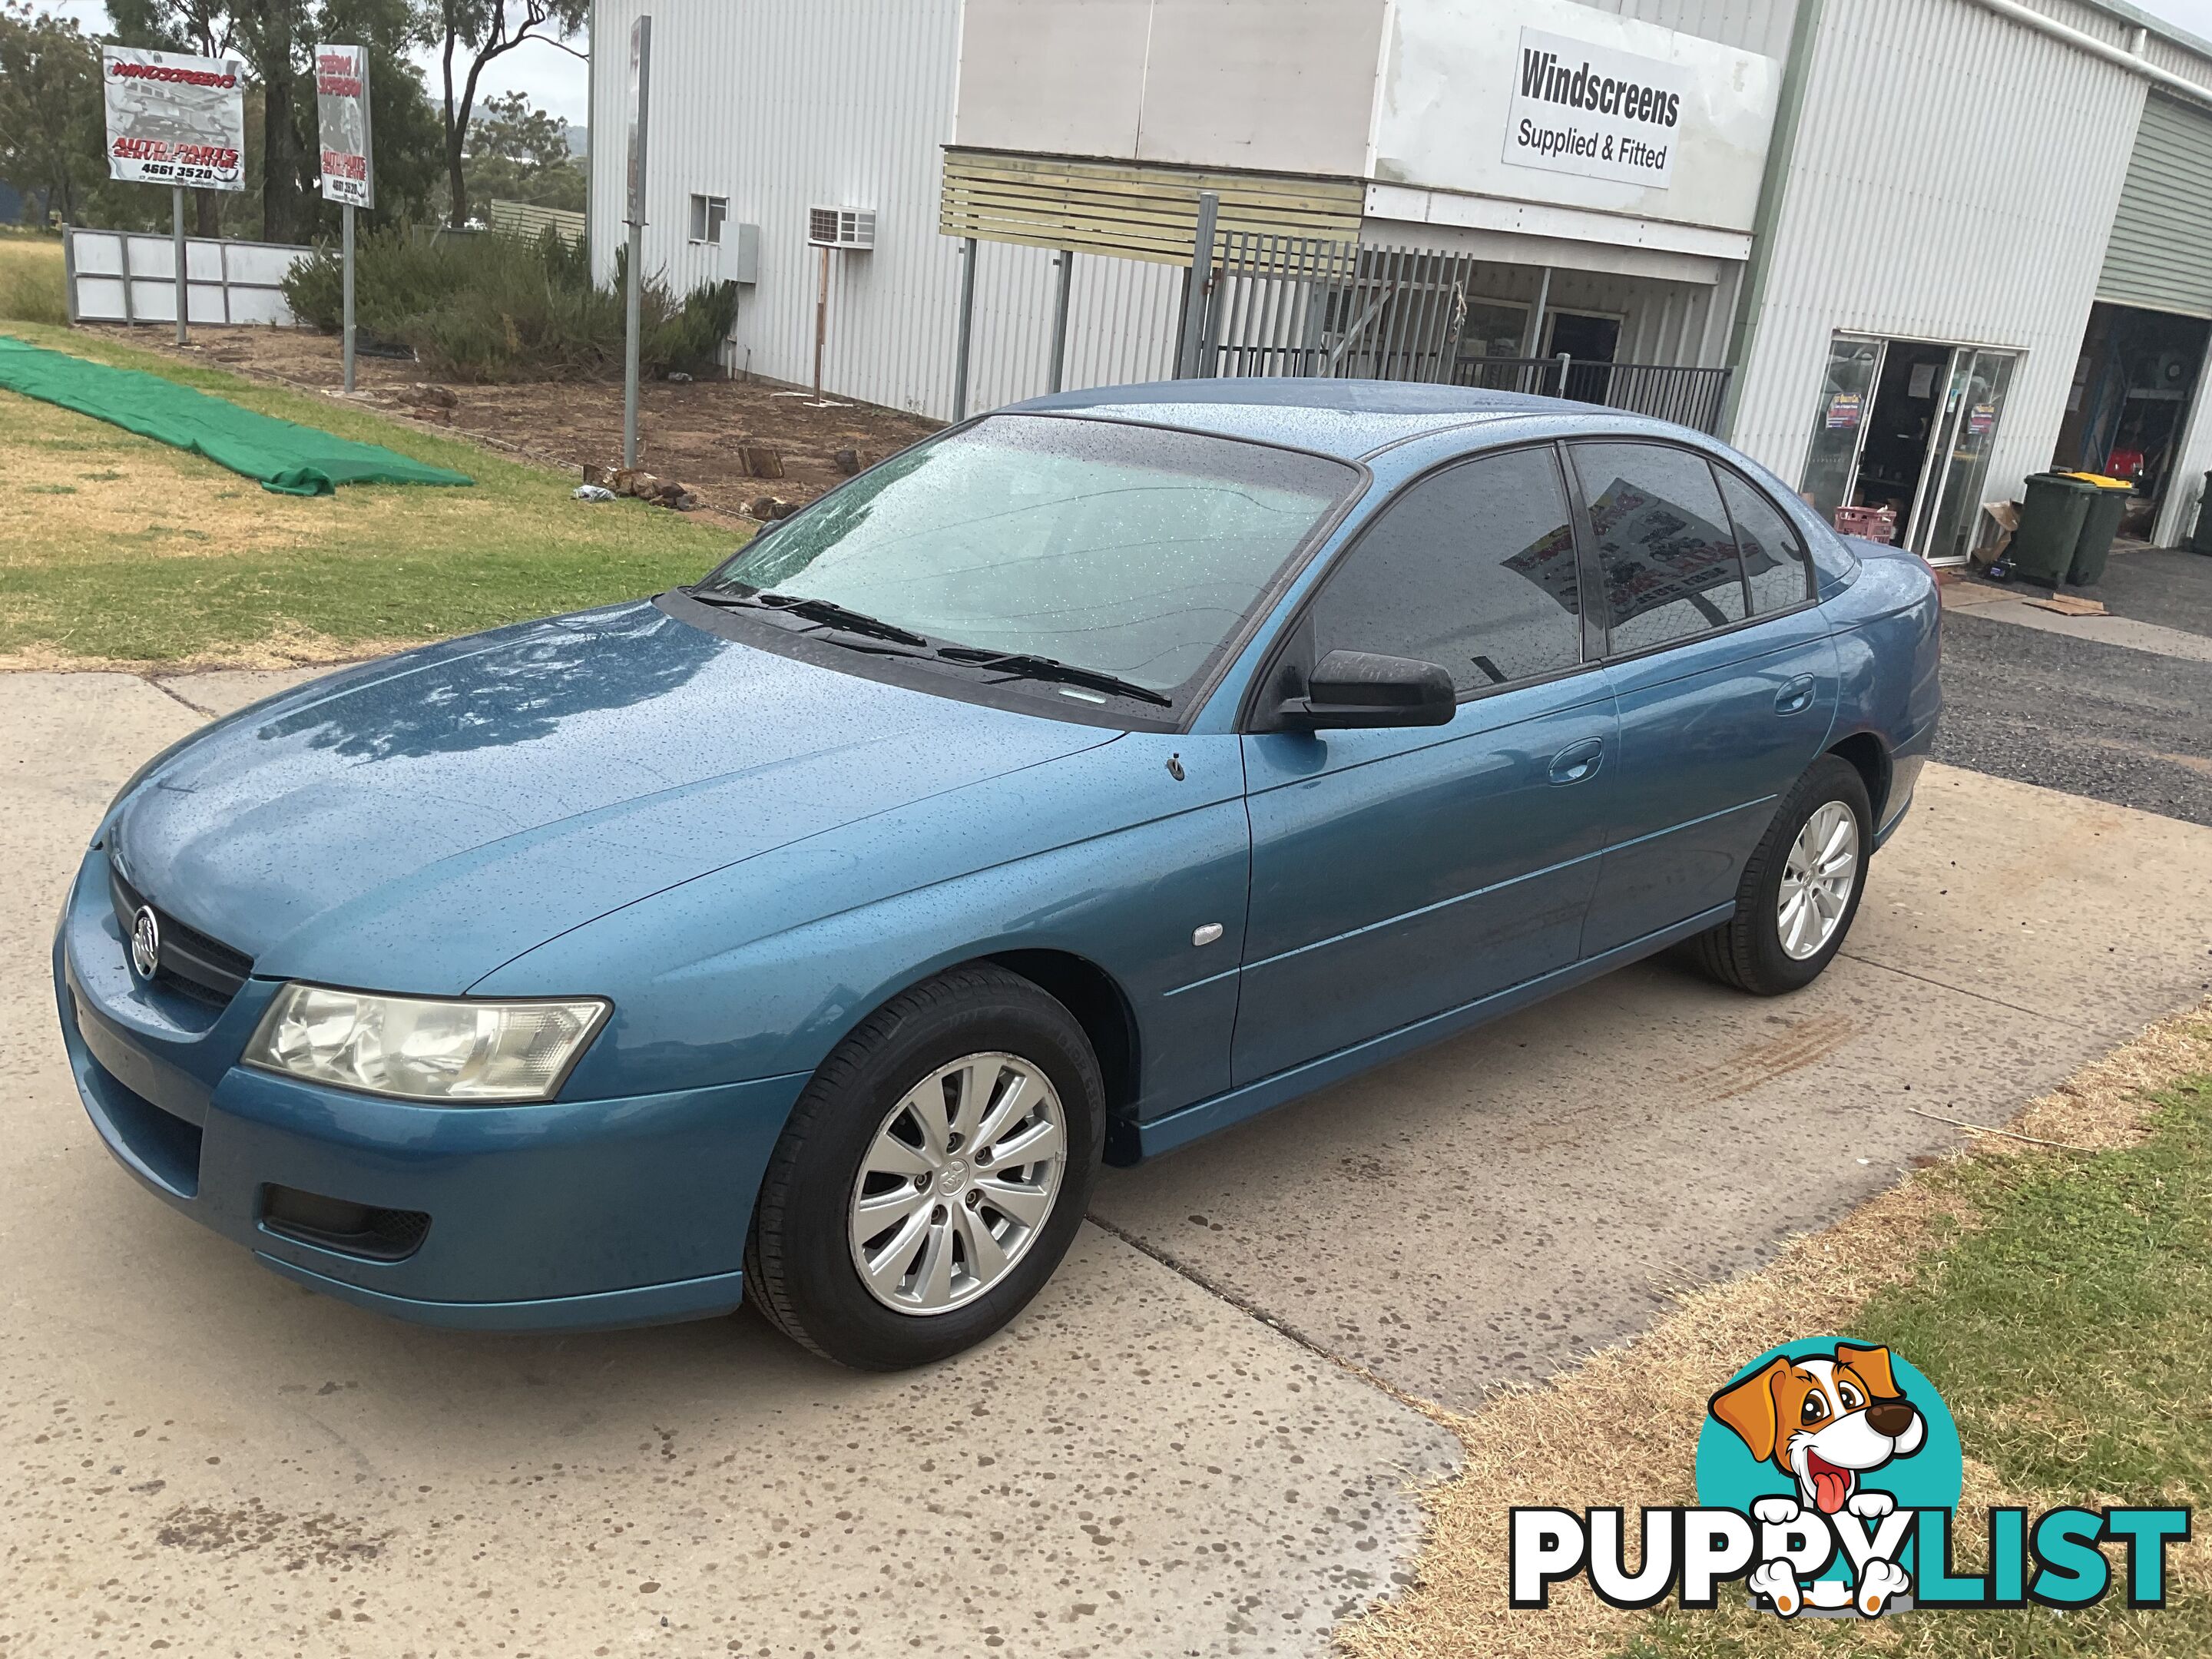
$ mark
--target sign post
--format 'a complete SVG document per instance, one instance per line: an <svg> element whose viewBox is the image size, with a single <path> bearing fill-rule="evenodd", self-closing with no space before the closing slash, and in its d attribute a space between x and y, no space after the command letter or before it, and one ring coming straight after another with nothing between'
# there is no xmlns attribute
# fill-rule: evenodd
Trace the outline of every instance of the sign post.
<svg viewBox="0 0 2212 1659"><path fill-rule="evenodd" d="M242 192L246 186L243 165L245 65L238 61L110 46L103 46L104 106L111 178L118 181L167 184L172 187L174 310L178 343L188 340L189 292L184 204L187 186Z"/></svg>
<svg viewBox="0 0 2212 1659"><path fill-rule="evenodd" d="M181 346L188 343L188 318L187 252L184 219L185 194L183 185L173 185L173 260L176 280L176 343Z"/></svg>
<svg viewBox="0 0 2212 1659"><path fill-rule="evenodd" d="M634 21L629 41L627 222L628 229L625 291L625 353L623 466L634 469L637 464L641 333L642 234L646 221L646 186L650 84L652 16L646 13Z"/></svg>
<svg viewBox="0 0 2212 1659"><path fill-rule="evenodd" d="M359 46L321 45L315 49L321 188L324 198L342 206L343 385L347 394L356 391L356 209L374 207L368 53Z"/></svg>

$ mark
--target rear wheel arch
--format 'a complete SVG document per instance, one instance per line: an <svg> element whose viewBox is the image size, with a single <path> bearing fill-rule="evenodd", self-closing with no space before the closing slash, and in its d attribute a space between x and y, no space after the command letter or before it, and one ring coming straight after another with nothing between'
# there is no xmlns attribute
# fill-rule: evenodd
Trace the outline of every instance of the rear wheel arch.
<svg viewBox="0 0 2212 1659"><path fill-rule="evenodd" d="M1831 744L1827 751L1848 762L1858 771L1864 783L1874 824L1878 829L1883 823L1894 769L1888 748L1878 735L1863 730Z"/></svg>

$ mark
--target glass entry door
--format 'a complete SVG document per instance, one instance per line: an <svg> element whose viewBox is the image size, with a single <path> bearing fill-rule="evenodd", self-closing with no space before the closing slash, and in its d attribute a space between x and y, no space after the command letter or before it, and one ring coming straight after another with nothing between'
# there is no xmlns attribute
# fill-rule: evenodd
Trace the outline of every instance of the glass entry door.
<svg viewBox="0 0 2212 1659"><path fill-rule="evenodd" d="M1954 353L1948 405L1938 430L1938 447L1929 461L1937 488L1923 495L1929 505L1919 513L1907 543L1935 565L1964 563L1978 538L1984 489L1999 423L2018 357L2014 353L1961 348Z"/></svg>
<svg viewBox="0 0 2212 1659"><path fill-rule="evenodd" d="M1884 341L1839 335L1833 339L1802 486L1806 498L1824 520L1832 525L1838 507L1850 501L1875 385L1881 365Z"/></svg>
<svg viewBox="0 0 2212 1659"><path fill-rule="evenodd" d="M1936 564L1962 562L1979 537L1982 495L2018 353L1976 347L1838 334L1832 340L1801 486L1806 501L1832 524L1840 506L1892 507L1900 519L1899 541Z"/></svg>

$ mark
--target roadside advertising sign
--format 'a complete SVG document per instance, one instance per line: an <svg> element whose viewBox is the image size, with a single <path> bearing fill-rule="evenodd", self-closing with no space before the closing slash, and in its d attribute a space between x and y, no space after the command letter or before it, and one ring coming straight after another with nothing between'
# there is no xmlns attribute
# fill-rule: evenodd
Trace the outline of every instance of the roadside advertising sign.
<svg viewBox="0 0 2212 1659"><path fill-rule="evenodd" d="M243 93L246 70L243 62L111 46L102 48L106 125L111 177L118 180L236 191L245 190Z"/></svg>
<svg viewBox="0 0 2212 1659"><path fill-rule="evenodd" d="M628 121L626 135L627 222L641 226L646 222L645 197L651 71L650 68L652 20L650 14L635 19L629 38L628 76Z"/></svg>
<svg viewBox="0 0 2212 1659"><path fill-rule="evenodd" d="M316 82L320 153L321 194L328 201L367 210L374 206L368 54L364 46L321 44L315 48Z"/></svg>

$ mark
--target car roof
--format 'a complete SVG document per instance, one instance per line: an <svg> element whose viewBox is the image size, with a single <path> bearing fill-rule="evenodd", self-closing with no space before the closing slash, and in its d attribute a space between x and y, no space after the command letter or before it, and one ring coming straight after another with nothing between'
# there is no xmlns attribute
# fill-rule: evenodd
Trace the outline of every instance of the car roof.
<svg viewBox="0 0 2212 1659"><path fill-rule="evenodd" d="M1183 428L1296 447L1357 461L1407 440L1491 422L1539 416L1593 415L1589 404L1516 392L1412 382L1320 378L1253 378L1167 381L1102 387L1034 398L1011 405L1006 412L1082 415Z"/></svg>

